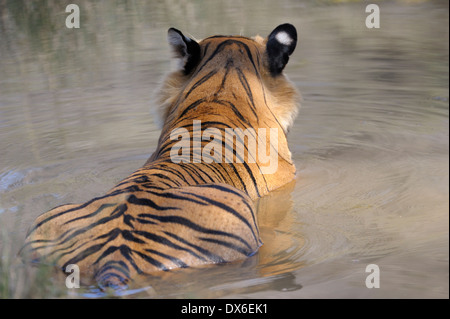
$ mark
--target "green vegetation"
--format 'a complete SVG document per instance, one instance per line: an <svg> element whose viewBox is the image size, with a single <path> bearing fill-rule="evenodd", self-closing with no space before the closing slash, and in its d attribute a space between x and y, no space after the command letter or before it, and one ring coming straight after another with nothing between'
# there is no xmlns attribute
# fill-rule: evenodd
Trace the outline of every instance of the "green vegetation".
<svg viewBox="0 0 450 319"><path fill-rule="evenodd" d="M54 278L54 267L46 265L37 265L35 266L24 264L18 256L15 248L10 239L6 238L4 229L1 229L2 245L0 252L0 299L25 298L53 298L62 297L67 295L67 289L58 282L57 276Z"/></svg>

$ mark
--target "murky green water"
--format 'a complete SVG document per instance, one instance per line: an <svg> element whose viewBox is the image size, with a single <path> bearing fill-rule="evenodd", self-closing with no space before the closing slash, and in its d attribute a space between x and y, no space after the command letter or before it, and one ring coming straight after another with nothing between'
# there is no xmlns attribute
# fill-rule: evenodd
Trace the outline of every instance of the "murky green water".
<svg viewBox="0 0 450 319"><path fill-rule="evenodd" d="M259 253L242 263L173 272L161 278L145 278L122 293L129 297L165 297L362 298L448 298L449 206L449 176L448 1L380 1L380 29L366 29L366 2L260 1L76 1L81 10L81 29L66 29L64 6L60 1L36 1L5 1L0 3L0 249L2 256L1 282L7 279L11 291L3 296L22 296L39 283L27 283L9 262L22 243L27 229L37 215L55 206L69 202L83 202L104 192L143 164L155 148L159 134L150 112L152 92L170 67L170 56L166 38L167 29L173 26L199 39L215 34L267 35L279 23L290 22L298 28L300 42L285 71L302 93L303 105L288 139L299 174L296 182L259 202L259 219L264 245ZM367 264L377 264L380 270L380 288L368 289L365 285ZM67 290L62 282L54 281L67 296L101 297L97 290ZM40 292L33 296L48 297L52 294Z"/></svg>

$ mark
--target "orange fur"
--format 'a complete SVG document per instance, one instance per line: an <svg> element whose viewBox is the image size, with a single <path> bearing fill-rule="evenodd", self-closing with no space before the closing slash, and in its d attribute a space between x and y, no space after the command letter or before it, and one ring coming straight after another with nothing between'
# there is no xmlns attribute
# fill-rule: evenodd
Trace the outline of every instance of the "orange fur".
<svg viewBox="0 0 450 319"><path fill-rule="evenodd" d="M39 216L27 237L24 249L40 260L52 261L63 268L72 263L78 264L83 274L88 274L102 284L121 284L140 273L153 273L180 267L192 267L207 263L226 262L241 259L256 252L261 244L253 200L293 180L295 169L287 143L286 135L297 113L300 95L283 74L275 76L268 69L267 39L239 37L213 37L202 40L197 46L178 31L169 29L170 42L184 63L195 61L188 73L179 69L168 75L157 95L157 110L163 126L157 149L144 166L118 184L104 196L97 197L81 205L63 205ZM260 160L250 163L248 153L244 163L173 163L169 152L176 142L169 137L176 128L187 127L192 135L193 120L201 121L209 127L230 128L273 128L279 131L276 142L266 137L266 151L277 144L278 148L277 158L278 168L274 174L262 174L261 167L265 165ZM189 44L193 53L189 52Z"/></svg>

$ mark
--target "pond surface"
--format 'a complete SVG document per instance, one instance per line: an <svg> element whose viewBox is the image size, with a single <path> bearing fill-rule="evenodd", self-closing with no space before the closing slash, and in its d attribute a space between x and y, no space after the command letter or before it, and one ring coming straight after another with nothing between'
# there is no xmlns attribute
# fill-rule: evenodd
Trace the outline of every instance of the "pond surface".
<svg viewBox="0 0 450 319"><path fill-rule="evenodd" d="M199 39L216 34L268 35L279 23L290 22L298 28L299 43L285 71L303 95L302 107L288 138L297 169L297 181L257 202L263 243L258 254L241 263L171 272L160 278L144 278L119 294L128 297L186 298L449 298L449 81L448 1L380 1L380 29L368 29L365 25L367 3L338 1L174 1L153 1L77 1L81 11L81 28L67 30L65 6L58 1L16 1L0 3L0 252L2 256L0 283L4 296L52 297L52 291L39 289L40 281L24 282L21 269L11 261L23 242L27 229L38 215L59 204L82 202L103 194L123 178L144 164L156 146L159 133L150 113L152 93L171 65L166 35L168 27L175 27ZM67 291L62 280L52 283L61 286L62 296L101 297L102 293L93 288ZM380 273L380 288L367 289L368 264L378 265Z"/></svg>

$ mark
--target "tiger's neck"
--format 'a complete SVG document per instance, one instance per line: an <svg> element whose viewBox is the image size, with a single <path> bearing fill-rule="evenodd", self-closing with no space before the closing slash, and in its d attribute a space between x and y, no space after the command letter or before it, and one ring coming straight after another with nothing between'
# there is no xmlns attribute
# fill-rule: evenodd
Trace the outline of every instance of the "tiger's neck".
<svg viewBox="0 0 450 319"><path fill-rule="evenodd" d="M231 172L240 178L256 185L254 192L248 192L251 197L257 197L284 184L284 180L291 180L295 173L285 133L270 108L271 97L265 90L261 79L257 73L237 68L224 68L217 70L204 70L195 76L196 81L191 81L182 91L177 100L171 108L162 131L156 151L146 163L145 168L156 168L160 165L168 165L176 170L184 170L185 164L194 164L200 167L212 166L224 171L217 175L217 182L224 182L222 177Z"/></svg>

